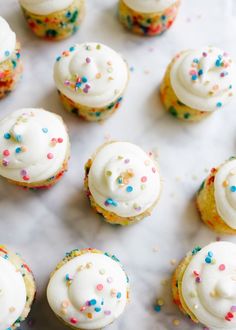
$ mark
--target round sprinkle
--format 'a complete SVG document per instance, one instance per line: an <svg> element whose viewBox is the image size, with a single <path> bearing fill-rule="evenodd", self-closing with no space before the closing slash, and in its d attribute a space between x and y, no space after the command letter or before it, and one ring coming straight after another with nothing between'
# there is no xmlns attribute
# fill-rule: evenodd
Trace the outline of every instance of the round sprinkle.
<svg viewBox="0 0 236 330"><path fill-rule="evenodd" d="M209 264L213 261L212 260L210 257L206 257L205 260L206 263Z"/></svg>
<svg viewBox="0 0 236 330"><path fill-rule="evenodd" d="M82 78L82 82L85 83L89 80L84 76Z"/></svg>
<svg viewBox="0 0 236 330"><path fill-rule="evenodd" d="M222 107L222 102L217 102L216 106L219 108Z"/></svg>
<svg viewBox="0 0 236 330"><path fill-rule="evenodd" d="M63 142L63 138L58 138L57 141L58 143L62 143Z"/></svg>
<svg viewBox="0 0 236 330"><path fill-rule="evenodd" d="M224 271L226 267L224 266L226 265L222 264L219 266L219 269L220 271Z"/></svg>
<svg viewBox="0 0 236 330"><path fill-rule="evenodd" d="M27 172L25 169L22 169L20 172L20 174L22 177L27 176L28 173Z"/></svg>
<svg viewBox="0 0 236 330"><path fill-rule="evenodd" d="M93 299L89 301L90 305L91 306L96 305L97 301L94 299Z"/></svg>
<svg viewBox="0 0 236 330"><path fill-rule="evenodd" d="M180 324L180 320L176 319L174 320L173 321L173 325L175 326L179 326Z"/></svg>
<svg viewBox="0 0 236 330"><path fill-rule="evenodd" d="M61 305L63 308L67 308L69 306L69 302L67 301L63 301Z"/></svg>
<svg viewBox="0 0 236 330"><path fill-rule="evenodd" d="M87 57L86 60L87 65L88 64L91 63L91 58Z"/></svg>
<svg viewBox="0 0 236 330"><path fill-rule="evenodd" d="M160 312L161 310L161 306L160 305L156 305L155 304L154 309L156 312Z"/></svg>
<svg viewBox="0 0 236 330"><path fill-rule="evenodd" d="M70 321L72 324L77 324L78 320L75 318L71 318Z"/></svg>
<svg viewBox="0 0 236 330"><path fill-rule="evenodd" d="M42 128L42 130L44 133L48 133L48 129L46 128Z"/></svg>
<svg viewBox="0 0 236 330"><path fill-rule="evenodd" d="M147 181L147 177L145 176L144 175L141 179L141 182L144 183Z"/></svg>
<svg viewBox="0 0 236 330"><path fill-rule="evenodd" d="M164 300L161 298L157 300L157 304L160 306L163 306L164 304Z"/></svg>
<svg viewBox="0 0 236 330"><path fill-rule="evenodd" d="M10 54L10 53L7 49L4 53L6 57L7 55L7 58Z"/></svg>
<svg viewBox="0 0 236 330"><path fill-rule="evenodd" d="M47 156L47 158L51 160L51 159L55 158L54 157L52 153L48 153Z"/></svg>
<svg viewBox="0 0 236 330"><path fill-rule="evenodd" d="M231 192L236 192L236 186L231 186L230 189Z"/></svg>
<svg viewBox="0 0 236 330"><path fill-rule="evenodd" d="M102 284L98 284L96 287L96 288L98 291L102 291L103 289L103 285Z"/></svg>
<svg viewBox="0 0 236 330"><path fill-rule="evenodd" d="M17 147L15 150L16 153L20 153L22 151L21 147Z"/></svg>
<svg viewBox="0 0 236 330"><path fill-rule="evenodd" d="M94 311L95 309L95 312L100 312L101 310L101 308L99 307L95 307Z"/></svg>
<svg viewBox="0 0 236 330"><path fill-rule="evenodd" d="M133 191L133 187L132 186L128 186L126 189L127 193L128 191L129 193Z"/></svg>
<svg viewBox="0 0 236 330"><path fill-rule="evenodd" d="M209 251L208 254L209 257L213 257L213 252Z"/></svg>
<svg viewBox="0 0 236 330"><path fill-rule="evenodd" d="M111 311L106 310L105 312L104 310L104 314L107 315L107 316L111 314Z"/></svg>
<svg viewBox="0 0 236 330"><path fill-rule="evenodd" d="M10 151L8 150L4 150L3 153L4 156L6 157L10 155Z"/></svg>
<svg viewBox="0 0 236 330"><path fill-rule="evenodd" d="M121 293L119 291L117 294L117 299L120 299L121 297Z"/></svg>
<svg viewBox="0 0 236 330"><path fill-rule="evenodd" d="M6 167L9 165L9 161L7 159L3 159L2 161L2 165Z"/></svg>
<svg viewBox="0 0 236 330"><path fill-rule="evenodd" d="M11 134L9 133L5 133L4 136L5 139L8 140L11 138Z"/></svg>
<svg viewBox="0 0 236 330"><path fill-rule="evenodd" d="M26 176L23 176L23 180L25 181L29 181L30 177L28 175L24 175Z"/></svg>
<svg viewBox="0 0 236 330"><path fill-rule="evenodd" d="M129 159L125 159L124 163L127 164L131 161Z"/></svg>

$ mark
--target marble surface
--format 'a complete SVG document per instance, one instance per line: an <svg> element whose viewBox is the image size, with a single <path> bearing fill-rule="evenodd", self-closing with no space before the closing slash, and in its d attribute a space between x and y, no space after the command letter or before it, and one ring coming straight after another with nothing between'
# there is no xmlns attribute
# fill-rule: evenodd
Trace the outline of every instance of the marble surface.
<svg viewBox="0 0 236 330"><path fill-rule="evenodd" d="M143 38L129 34L120 26L116 16L117 0L88 0L87 16L79 32L69 40L57 43L50 43L39 40L28 30L16 0L0 0L0 15L8 20L22 44L22 58L24 62L24 76L16 91L0 103L1 116L21 107L41 107L61 114L68 126L72 144L72 155L69 171L61 182L51 190L42 192L27 192L10 185L3 180L0 181L0 241L22 254L31 266L36 277L38 288L37 299L28 322L23 325L21 329L50 330L65 329L52 314L46 302L45 290L49 274L65 252L74 248L95 247L113 253L119 257L125 266L130 276L132 289L132 301L125 313L118 321L109 327L110 330L162 330L178 328L182 330L199 329L203 327L194 326L182 316L172 301L169 281L163 286L163 279L169 279L174 268L175 260L179 261L187 251L197 244L204 245L216 239L216 235L202 224L195 207L194 196L208 169L222 162L236 152L235 103L223 111L198 124L181 123L165 113L159 99L158 88L166 66L176 52L189 47L198 47L206 45L215 45L228 51L236 59L235 34L231 32L236 29L236 0L183 0L181 10L175 25L169 32L158 38ZM111 138L130 141L156 153L159 160L163 181L163 193L159 204L151 217L136 225L126 228L114 227L106 223L90 209L88 202L83 192L83 165L94 149L106 140ZM59 101L52 78L52 66L57 55L73 42L97 41L107 44L123 53L132 69L130 82L122 108L117 114L103 124L87 123L64 111ZM164 297L165 303L160 313L153 311L153 304L156 297ZM180 325L175 327L172 322L178 318ZM236 238L221 237L236 242Z"/></svg>

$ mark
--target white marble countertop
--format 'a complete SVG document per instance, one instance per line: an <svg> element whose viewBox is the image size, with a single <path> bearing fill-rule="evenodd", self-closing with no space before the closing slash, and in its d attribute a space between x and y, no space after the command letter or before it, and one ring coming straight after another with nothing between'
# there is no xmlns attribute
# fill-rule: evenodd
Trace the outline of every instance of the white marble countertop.
<svg viewBox="0 0 236 330"><path fill-rule="evenodd" d="M23 255L32 268L37 280L38 290L37 299L28 322L23 325L21 329L50 330L66 328L53 316L46 302L45 289L50 272L66 252L74 248L95 247L115 254L124 264L131 279L132 293L132 301L125 313L117 322L110 326L108 330L162 330L178 328L182 330L203 329L194 326L182 316L172 301L169 282L163 286L162 279L169 279L174 268L172 259L178 261L195 245L204 245L215 239L217 235L206 228L200 220L194 202L194 195L206 174L206 170L222 162L236 152L236 121L235 104L198 124L191 124L180 122L164 112L158 96L158 88L167 64L175 53L182 49L207 45L215 45L226 50L236 59L235 31L236 27L236 0L184 0L176 23L169 32L158 38L143 38L129 34L120 26L116 16L116 0L88 0L87 16L79 32L69 40L57 43L51 43L37 39L28 29L16 0L0 0L0 15L8 20L22 44L22 57L25 67L23 79L15 92L0 102L0 112L1 116L21 107L40 107L60 113L68 124L72 145L72 155L69 171L61 182L49 191L39 192L23 191L1 179L0 184L0 242L6 244ZM83 166L90 154L106 139L110 138L127 140L142 146L146 151L153 150L158 154L164 186L160 203L151 217L138 224L127 228L115 227L105 223L90 209L89 204L83 192ZM98 41L107 44L123 53L132 68L131 79L122 108L117 114L103 124L87 123L64 111L59 101L52 79L52 68L56 56L75 42ZM163 297L165 302L160 313L153 311L153 305L156 297ZM172 324L176 319L181 322L177 328ZM236 238L226 238L236 242Z"/></svg>

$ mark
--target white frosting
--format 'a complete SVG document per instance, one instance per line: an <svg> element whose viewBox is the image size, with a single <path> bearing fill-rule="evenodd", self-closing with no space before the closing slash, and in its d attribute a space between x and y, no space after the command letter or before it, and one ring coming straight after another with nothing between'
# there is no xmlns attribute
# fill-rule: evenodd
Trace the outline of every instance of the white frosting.
<svg viewBox="0 0 236 330"><path fill-rule="evenodd" d="M16 270L16 269L12 263L6 259L0 256L0 330L5 330L12 326L15 322L21 315L25 307L26 301L26 290L24 281L22 276L20 272Z"/></svg>
<svg viewBox="0 0 236 330"><path fill-rule="evenodd" d="M216 206L219 214L229 227L236 229L236 159L232 159L221 166L217 172L215 178L214 185Z"/></svg>
<svg viewBox="0 0 236 330"><path fill-rule="evenodd" d="M123 0L126 5L132 9L138 12L145 13L153 13L162 11L173 5L173 4L177 2L177 0Z"/></svg>
<svg viewBox="0 0 236 330"><path fill-rule="evenodd" d="M113 50L105 45L94 43L86 43L73 46L70 51L64 52L63 56L58 58L54 68L54 79L58 90L76 103L90 107L100 107L107 106L118 98L123 92L126 86L128 79L128 70L127 65L121 56ZM80 82L83 77L85 82ZM77 81L77 88L75 85Z"/></svg>
<svg viewBox="0 0 236 330"><path fill-rule="evenodd" d="M54 13L58 11L64 10L72 4L74 0L19 0L21 6L30 12L34 14L41 15L45 15Z"/></svg>
<svg viewBox="0 0 236 330"><path fill-rule="evenodd" d="M91 253L86 253L71 260L58 269L51 278L47 290L47 295L49 304L54 312L67 323L79 329L100 329L111 323L122 314L127 303L127 293L128 287L127 278L125 273L118 262L103 254Z"/></svg>
<svg viewBox="0 0 236 330"><path fill-rule="evenodd" d="M194 256L184 273L182 285L182 291L183 297L187 305L199 321L201 323L212 329L236 329L236 245L229 242L214 242L204 248ZM228 313L232 313L234 316L230 321L226 320ZM198 278L200 278L200 284Z"/></svg>
<svg viewBox="0 0 236 330"><path fill-rule="evenodd" d="M103 146L96 154L89 172L89 189L94 199L101 207L122 217L131 217L141 214L153 206L158 199L160 194L161 186L160 176L155 162L139 147L130 143L124 142L115 142Z"/></svg>
<svg viewBox="0 0 236 330"><path fill-rule="evenodd" d="M180 53L172 66L170 74L171 84L176 95L181 102L194 109L210 112L220 108L232 100L233 91L236 87L236 67L234 62L230 58L227 53L222 52L219 48L207 47L200 50L190 50Z"/></svg>
<svg viewBox="0 0 236 330"><path fill-rule="evenodd" d="M56 173L61 167L66 157L68 150L68 135L61 117L53 113L40 109L32 109L21 109L12 113L0 121L0 129L1 133L0 140L0 175L7 178L20 182L30 183L48 179ZM55 143L51 139L56 139Z"/></svg>
<svg viewBox="0 0 236 330"><path fill-rule="evenodd" d="M16 45L16 36L14 32L11 29L9 25L6 20L2 17L0 15L0 63L4 62L7 59L12 55L15 49Z"/></svg>

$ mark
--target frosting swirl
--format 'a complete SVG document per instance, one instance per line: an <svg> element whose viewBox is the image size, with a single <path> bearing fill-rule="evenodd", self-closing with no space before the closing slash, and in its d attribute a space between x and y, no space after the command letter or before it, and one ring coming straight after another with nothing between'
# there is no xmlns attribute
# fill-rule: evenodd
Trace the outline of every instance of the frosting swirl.
<svg viewBox="0 0 236 330"><path fill-rule="evenodd" d="M182 286L182 291L183 297L188 307L199 321L210 328L219 329L235 329L236 325L236 245L229 242L214 242L205 247L195 255L193 250L193 257L186 269L183 277Z"/></svg>
<svg viewBox="0 0 236 330"><path fill-rule="evenodd" d="M226 222L229 227L236 229L236 159L231 159L221 166L217 172L215 178L214 184L215 198L217 210L222 219Z"/></svg>
<svg viewBox="0 0 236 330"><path fill-rule="evenodd" d="M48 302L53 311L63 320L74 327L81 329L100 329L111 323L122 314L127 303L127 294L129 286L127 282L127 277L121 266L116 258L97 252L95 253L87 252L68 261L55 272L50 279L47 291Z"/></svg>
<svg viewBox="0 0 236 330"><path fill-rule="evenodd" d="M19 0L21 6L30 12L34 14L41 15L45 15L57 12L65 9L70 6L73 2L75 0Z"/></svg>
<svg viewBox="0 0 236 330"><path fill-rule="evenodd" d="M132 9L139 12L146 13L153 13L162 11L173 5L173 4L177 2L177 0L123 0L126 5Z"/></svg>
<svg viewBox="0 0 236 330"><path fill-rule="evenodd" d="M0 330L5 330L12 326L15 322L21 315L25 307L26 301L26 291L25 284L23 278L21 274L14 266L11 262L4 258L0 256Z"/></svg>
<svg viewBox="0 0 236 330"><path fill-rule="evenodd" d="M160 177L156 163L139 147L130 143L124 142L113 142L103 146L96 154L89 172L88 183L90 192L95 200L101 207L122 217L129 217L136 216L143 213L155 204L159 197L161 188Z"/></svg>
<svg viewBox="0 0 236 330"><path fill-rule="evenodd" d="M190 107L202 111L211 112L220 108L230 102L234 94L233 92L236 87L236 67L234 62L230 58L228 54L214 47L207 47L201 50L191 50L185 51L177 55L171 68L170 77L173 90L181 102Z"/></svg>
<svg viewBox="0 0 236 330"><path fill-rule="evenodd" d="M8 59L13 53L15 49L16 45L16 36L14 32L11 29L9 25L6 20L2 17L0 15L0 63L1 63Z"/></svg>
<svg viewBox="0 0 236 330"><path fill-rule="evenodd" d="M0 175L12 180L29 183L34 182L39 182L48 179L56 173L61 167L67 156L69 144L69 140L67 132L61 117L55 114L42 109L21 109L14 112L4 118L0 121L0 130L3 134L0 138Z"/></svg>
<svg viewBox="0 0 236 330"><path fill-rule="evenodd" d="M73 46L67 51L63 52L62 56L58 56L54 69L54 80L59 91L75 102L82 105L90 107L100 107L107 106L119 97L123 92L126 86L129 77L128 72L127 64L120 55L110 48L104 45L95 43L86 43Z"/></svg>

